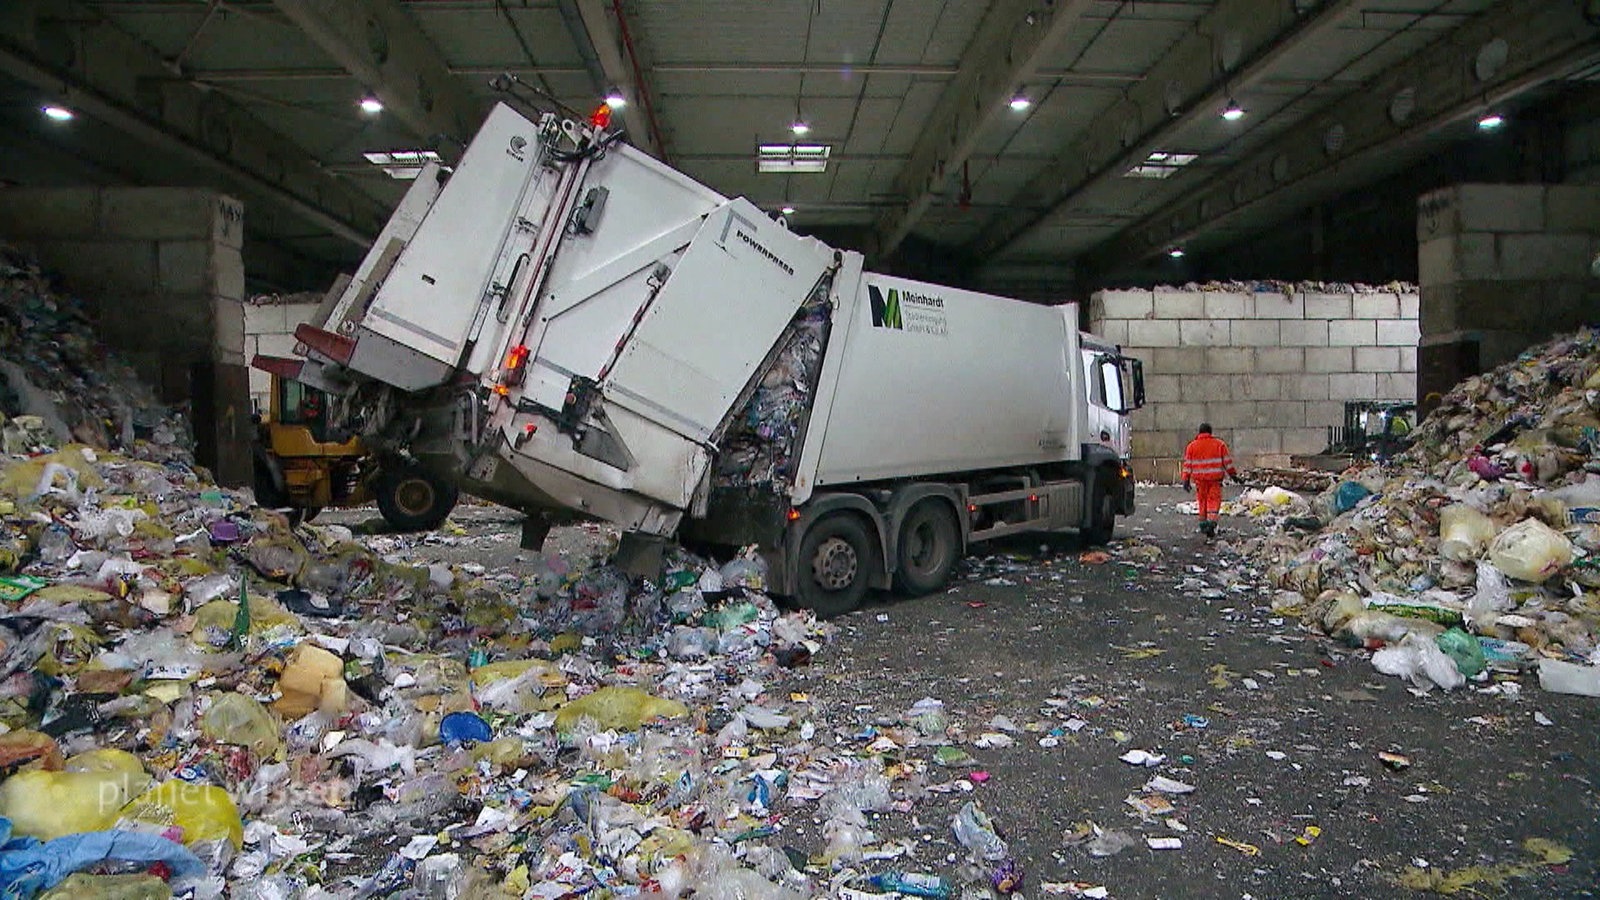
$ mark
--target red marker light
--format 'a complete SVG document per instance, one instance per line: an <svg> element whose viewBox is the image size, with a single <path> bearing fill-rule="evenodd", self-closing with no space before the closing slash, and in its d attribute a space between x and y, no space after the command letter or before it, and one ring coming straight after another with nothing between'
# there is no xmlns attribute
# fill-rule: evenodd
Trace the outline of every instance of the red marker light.
<svg viewBox="0 0 1600 900"><path fill-rule="evenodd" d="M590 121L593 126L599 129L603 130L609 127L613 113L612 108L607 104L602 103L591 115Z"/></svg>

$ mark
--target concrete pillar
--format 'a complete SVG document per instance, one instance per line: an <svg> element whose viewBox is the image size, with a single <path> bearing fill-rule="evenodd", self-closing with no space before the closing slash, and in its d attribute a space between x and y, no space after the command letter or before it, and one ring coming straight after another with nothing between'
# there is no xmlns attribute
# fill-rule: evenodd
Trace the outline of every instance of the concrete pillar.
<svg viewBox="0 0 1600 900"><path fill-rule="evenodd" d="M1424 408L1430 408L1430 396L1446 393L1463 378L1507 362L1532 345L1595 320L1600 307L1600 283L1589 267L1600 245L1600 186L1463 184L1426 194L1418 202L1419 273L1421 302L1418 392Z"/></svg>
<svg viewBox="0 0 1600 900"><path fill-rule="evenodd" d="M68 289L84 299L102 340L129 361L166 403L190 403L197 441L197 458L222 484L241 485L251 481L249 404L244 346L243 204L233 198L200 188L87 187L83 188L13 188L0 191L0 236L28 250L48 269L60 275Z"/></svg>

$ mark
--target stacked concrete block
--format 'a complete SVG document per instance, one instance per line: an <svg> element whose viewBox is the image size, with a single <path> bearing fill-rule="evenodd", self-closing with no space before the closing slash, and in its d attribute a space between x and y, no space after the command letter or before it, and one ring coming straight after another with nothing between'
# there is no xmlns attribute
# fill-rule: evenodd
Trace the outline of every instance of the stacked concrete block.
<svg viewBox="0 0 1600 900"><path fill-rule="evenodd" d="M1208 421L1230 442L1240 465L1283 465L1294 455L1316 453L1326 446L1329 427L1342 424L1345 400L1415 399L1419 302L1415 294L1375 293L1258 293L1161 290L1100 291L1090 301L1090 329L1144 361L1148 405L1134 415L1134 465L1140 477L1174 481L1183 449L1200 421Z"/></svg>
<svg viewBox="0 0 1600 900"><path fill-rule="evenodd" d="M1418 209L1420 300L1419 394L1424 398L1446 392L1462 378L1517 357L1528 346L1600 318L1600 284L1590 267L1600 246L1600 185L1512 185L1468 184L1442 189L1419 198Z"/></svg>
<svg viewBox="0 0 1600 900"><path fill-rule="evenodd" d="M257 355L294 358L294 348L297 342L292 333L298 325L312 320L319 306L321 295L293 295L282 297L274 295L254 298L244 305L242 329L244 352L247 359L252 359ZM251 401L256 411L265 412L269 407L270 376L263 371L251 369L249 378Z"/></svg>

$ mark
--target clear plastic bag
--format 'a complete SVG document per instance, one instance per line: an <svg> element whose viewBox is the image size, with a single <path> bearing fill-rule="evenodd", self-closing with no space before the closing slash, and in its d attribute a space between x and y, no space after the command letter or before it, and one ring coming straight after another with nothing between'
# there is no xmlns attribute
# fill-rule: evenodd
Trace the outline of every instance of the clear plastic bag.
<svg viewBox="0 0 1600 900"><path fill-rule="evenodd" d="M1422 635L1411 634L1402 639L1399 644L1383 648L1374 653L1372 663L1377 670L1385 674L1403 678L1426 692L1436 686L1448 691L1465 685L1465 677L1458 669L1454 661L1437 646L1434 640Z"/></svg>

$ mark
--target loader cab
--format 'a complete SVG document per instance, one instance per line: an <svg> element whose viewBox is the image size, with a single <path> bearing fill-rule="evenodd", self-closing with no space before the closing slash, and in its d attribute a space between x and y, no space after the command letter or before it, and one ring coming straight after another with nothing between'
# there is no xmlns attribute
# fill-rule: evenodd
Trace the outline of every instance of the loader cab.
<svg viewBox="0 0 1600 900"><path fill-rule="evenodd" d="M1128 414L1144 405L1145 397L1142 364L1139 360L1122 355L1119 347L1083 335L1081 352L1088 413L1088 426L1090 439L1113 449L1119 458L1126 460L1131 457L1131 426Z"/></svg>

